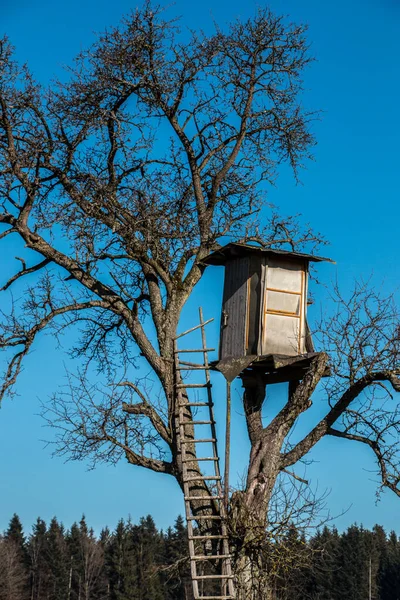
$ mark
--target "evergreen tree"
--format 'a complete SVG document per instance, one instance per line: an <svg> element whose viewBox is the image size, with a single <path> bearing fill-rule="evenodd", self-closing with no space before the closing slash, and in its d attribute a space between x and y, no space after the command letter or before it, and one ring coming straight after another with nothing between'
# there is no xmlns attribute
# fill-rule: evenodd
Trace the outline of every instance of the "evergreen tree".
<svg viewBox="0 0 400 600"><path fill-rule="evenodd" d="M336 528L332 528L324 527L322 531L317 533L310 541L311 558L311 564L308 570L308 585L307 583L308 596L313 600L332 600L338 598L337 591L337 574L339 567L339 551L340 537Z"/></svg>
<svg viewBox="0 0 400 600"><path fill-rule="evenodd" d="M109 569L109 564L108 560L112 537L111 533L108 527L106 527L101 530L99 538L99 543L101 547L104 560L104 567L100 575L100 580L99 584L104 596L107 600L110 600L111 596L110 584L109 577L110 574Z"/></svg>
<svg viewBox="0 0 400 600"><path fill-rule="evenodd" d="M382 565L386 564L387 548L387 536L382 526L375 525L371 531L364 531L369 561L368 569L371 589L370 591L372 599L381 600L380 595L380 580Z"/></svg>
<svg viewBox="0 0 400 600"><path fill-rule="evenodd" d="M378 577L379 595L379 600L400 600L400 542L395 532L392 531L387 539L385 556L381 562Z"/></svg>
<svg viewBox="0 0 400 600"><path fill-rule="evenodd" d="M347 531L341 535L339 549L340 554L339 567L336 577L337 585L337 589L339 593L338 598L345 600L364 600L368 598L369 590L369 564L371 555L370 552L370 542L364 528L353 525L347 529Z"/></svg>
<svg viewBox="0 0 400 600"><path fill-rule="evenodd" d="M77 523L73 523L66 537L68 557L69 557L68 564L69 569L68 582L68 600L80 600L80 594L83 576L83 568L80 541L80 531Z"/></svg>
<svg viewBox="0 0 400 600"><path fill-rule="evenodd" d="M65 534L63 526L59 524L55 516L51 521L48 529L47 536L46 553L49 572L49 583L48 596L45 600L69 600L69 587L70 561L65 538Z"/></svg>
<svg viewBox="0 0 400 600"><path fill-rule="evenodd" d="M40 518L38 518L32 529L32 533L29 537L27 545L27 551L30 563L30 596L31 600L39 600L43 597L48 597L48 582L49 578L48 563L46 552L47 538L47 530L46 523Z"/></svg>
<svg viewBox="0 0 400 600"><path fill-rule="evenodd" d="M129 522L128 526L121 518L106 548L105 558L110 590L110 600L129 600L138 596L138 592L136 584L136 556L131 533L131 526Z"/></svg>
<svg viewBox="0 0 400 600"><path fill-rule="evenodd" d="M188 600L192 598L192 589L187 541L187 530L182 516L178 516L176 520L173 529L168 527L164 540L164 561L166 569L162 578L165 586L166 594L166 600Z"/></svg>
<svg viewBox="0 0 400 600"><path fill-rule="evenodd" d="M38 517L27 542L18 516L14 515L3 537L0 536L0 600L193 600L186 527L182 517L177 518L173 528L168 528L165 534L157 529L151 515L141 519L138 526L120 519L114 533L104 527L98 538L88 526L84 517L66 533L55 517L47 528L43 520ZM393 531L388 537L383 528L377 525L370 531L354 524L341 534L334 528L326 527L309 540L292 525L280 541L266 546L272 577L272 592L274 600L367 600L370 582L372 600L400 600L400 541ZM203 595L213 596L219 586L204 586Z"/></svg>
<svg viewBox="0 0 400 600"><path fill-rule="evenodd" d="M20 557L24 565L27 566L29 565L29 558L27 552L25 536L23 530L22 524L18 515L15 512L9 523L9 525L5 533L5 539L13 541L15 545L18 550Z"/></svg>
<svg viewBox="0 0 400 600"><path fill-rule="evenodd" d="M164 600L164 592L161 579L160 566L161 568L161 548L162 540L160 535L156 528L153 518L149 515L141 519L138 526L131 526L131 533L134 545L136 558L135 572L136 578L136 596L133 596L131 600Z"/></svg>

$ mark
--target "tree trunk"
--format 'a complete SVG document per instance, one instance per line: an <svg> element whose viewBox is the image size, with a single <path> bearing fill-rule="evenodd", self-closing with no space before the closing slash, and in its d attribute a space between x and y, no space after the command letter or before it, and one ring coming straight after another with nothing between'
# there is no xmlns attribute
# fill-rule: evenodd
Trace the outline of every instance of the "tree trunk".
<svg viewBox="0 0 400 600"><path fill-rule="evenodd" d="M237 600L272 600L272 591L270 586L268 560L268 540L266 535L267 515L266 511L257 511L249 504L247 495L243 492L236 492L232 498L229 520L233 557L233 572L235 576L237 595Z"/></svg>
<svg viewBox="0 0 400 600"><path fill-rule="evenodd" d="M263 568L262 563L260 566L256 557L247 555L245 551L236 562L234 568L234 572L236 576L236 600L273 600L272 589L269 583L268 578L268 574Z"/></svg>
<svg viewBox="0 0 400 600"><path fill-rule="evenodd" d="M73 571L72 566L72 556L71 558L71 565L69 573L68 588L68 600L70 600L71 596L72 580L72 575Z"/></svg>
<svg viewBox="0 0 400 600"><path fill-rule="evenodd" d="M245 490L236 492L232 496L230 506L229 522L234 561L233 568L236 581L237 600L273 600L273 586L271 580L271 567L270 542L267 535L268 521L268 509L280 469L280 452L284 437L279 422L271 423L271 428L263 428L261 411L266 395L266 382L262 376L253 375L249 378L243 378L244 392L244 405L251 448L248 473Z"/></svg>

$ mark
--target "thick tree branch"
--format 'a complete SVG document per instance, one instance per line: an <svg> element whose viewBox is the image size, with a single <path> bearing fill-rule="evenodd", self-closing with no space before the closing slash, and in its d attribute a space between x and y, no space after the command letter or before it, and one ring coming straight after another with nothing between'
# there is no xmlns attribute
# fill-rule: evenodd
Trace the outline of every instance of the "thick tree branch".
<svg viewBox="0 0 400 600"><path fill-rule="evenodd" d="M174 468L173 463L169 462L147 457L134 451L127 445L108 433L103 429L104 436L103 441L109 442L114 446L123 450L126 458L130 464L143 467L156 472L170 474L174 474ZM94 439L94 441L101 441L101 437L100 439Z"/></svg>
<svg viewBox="0 0 400 600"><path fill-rule="evenodd" d="M135 393L140 397L142 401L141 403L133 404L123 402L122 409L126 414L141 415L148 417L156 431L165 442L170 445L172 444L172 438L167 428L159 414L136 385L131 382L125 381L118 384L120 386L126 386L134 390Z"/></svg>
<svg viewBox="0 0 400 600"><path fill-rule="evenodd" d="M311 397L316 387L321 380L325 372L328 360L327 353L321 352L313 359L308 370L301 381L293 388L287 404L278 414L267 428L275 429L276 428L280 430L281 436L286 437L298 416L310 407L312 403Z"/></svg>
<svg viewBox="0 0 400 600"><path fill-rule="evenodd" d="M375 382L384 381L389 381L395 391L400 391L400 380L397 373L389 371L381 371L374 373L369 373L349 387L339 400L328 413L313 429L308 435L291 450L282 456L282 463L285 468L295 463L311 450L311 449L330 429L339 419L354 400L369 386Z"/></svg>
<svg viewBox="0 0 400 600"><path fill-rule="evenodd" d="M163 377L164 371L164 364L147 337L139 320L135 317L130 309L118 294L108 286L83 269L78 262L57 250L36 233L29 230L27 226L17 221L15 227L28 246L43 256L47 261L52 261L67 270L73 278L80 282L85 287L99 297L107 304L108 309L124 318L127 325L140 349L159 376Z"/></svg>

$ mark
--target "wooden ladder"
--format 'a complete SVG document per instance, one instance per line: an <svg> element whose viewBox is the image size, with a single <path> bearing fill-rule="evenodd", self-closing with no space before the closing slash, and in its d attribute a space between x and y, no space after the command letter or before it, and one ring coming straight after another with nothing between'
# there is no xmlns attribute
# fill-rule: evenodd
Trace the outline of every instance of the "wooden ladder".
<svg viewBox="0 0 400 600"><path fill-rule="evenodd" d="M207 348L205 328L213 319L204 321L201 307L199 310L200 324L182 333L175 338L174 357L175 371L176 401L178 405L179 433L182 463L185 509L187 525L192 582L195 600L233 600L235 595L230 553L226 522L226 506L221 479L213 405L208 354L213 348ZM178 350L177 340L197 330L201 330L202 348ZM217 511L212 515L194 515L192 509L192 501L204 500L217 507ZM197 474L192 476L188 468L188 463L199 461L213 465L212 475ZM211 447L210 456L195 458L187 453L187 445L204 444ZM213 520L215 524L212 534L201 535L194 528L194 523L203 520ZM204 371L205 381L201 383L185 383L182 378L183 372L190 376L195 371ZM190 494L190 490L195 481L204 482L207 487L207 494L199 496ZM179 359L181 353L201 353L203 358L203 363L194 363ZM206 390L206 397L201 401L189 395L194 391ZM206 411L207 417L203 420L196 420L192 412L197 410ZM220 589L220 593L212 591L210 595L204 595L204 586L211 585ZM186 437L185 427L192 424L195 432L194 438ZM211 565L212 574L204 574L205 564ZM210 489L210 484L214 484L214 490ZM204 431L204 435L199 435L199 431Z"/></svg>

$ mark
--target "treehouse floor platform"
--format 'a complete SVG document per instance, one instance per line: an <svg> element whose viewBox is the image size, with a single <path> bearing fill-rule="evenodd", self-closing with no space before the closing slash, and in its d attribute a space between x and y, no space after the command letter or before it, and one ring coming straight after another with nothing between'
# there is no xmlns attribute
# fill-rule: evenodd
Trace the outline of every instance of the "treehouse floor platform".
<svg viewBox="0 0 400 600"><path fill-rule="evenodd" d="M266 384L279 383L293 381L300 381L308 370L312 361L319 353L314 352L293 356L272 354L261 356L253 355L249 355L241 357L228 357L218 361L214 361L209 364L211 368L222 373L229 383L239 376L245 379L258 378L261 374ZM329 376L330 372L328 367L323 376Z"/></svg>

